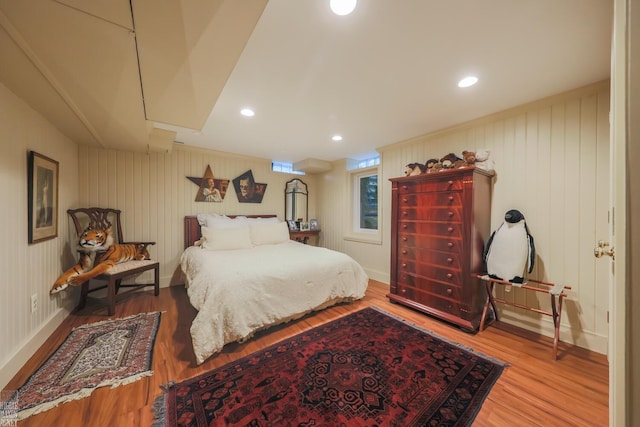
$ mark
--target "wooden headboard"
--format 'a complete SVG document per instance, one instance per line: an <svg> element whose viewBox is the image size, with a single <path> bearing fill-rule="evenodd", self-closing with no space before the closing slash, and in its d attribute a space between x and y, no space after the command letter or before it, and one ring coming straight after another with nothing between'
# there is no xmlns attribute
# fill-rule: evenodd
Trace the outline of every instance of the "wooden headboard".
<svg viewBox="0 0 640 427"><path fill-rule="evenodd" d="M201 238L201 231L199 223L196 215L189 215L184 217L184 244L185 249L192 245ZM248 218L264 218L277 217L277 214L264 214L260 215L226 215L230 218L234 218L238 216L244 216Z"/></svg>

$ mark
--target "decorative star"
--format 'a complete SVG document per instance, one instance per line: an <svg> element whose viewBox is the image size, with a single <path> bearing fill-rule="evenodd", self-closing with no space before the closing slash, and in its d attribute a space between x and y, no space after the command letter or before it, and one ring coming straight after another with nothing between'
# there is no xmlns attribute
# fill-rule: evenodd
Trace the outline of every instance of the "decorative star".
<svg viewBox="0 0 640 427"><path fill-rule="evenodd" d="M202 202L222 202L226 194L229 184L229 179L215 179L212 171L209 165L208 165L203 177L191 177L187 176L188 179L199 187L196 196L195 201ZM213 180L213 187L209 189L207 184L209 179Z"/></svg>

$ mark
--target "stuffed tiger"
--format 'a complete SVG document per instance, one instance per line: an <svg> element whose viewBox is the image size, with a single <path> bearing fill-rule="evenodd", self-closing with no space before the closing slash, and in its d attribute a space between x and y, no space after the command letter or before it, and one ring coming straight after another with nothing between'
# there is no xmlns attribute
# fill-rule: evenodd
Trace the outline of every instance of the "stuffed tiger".
<svg viewBox="0 0 640 427"><path fill-rule="evenodd" d="M104 230L90 228L84 231L78 241L80 257L77 264L62 274L56 281L50 291L50 295L61 291L69 286L78 286L91 279L105 272L117 264L132 260L142 260L150 258L147 249L147 244L114 244L110 226Z"/></svg>

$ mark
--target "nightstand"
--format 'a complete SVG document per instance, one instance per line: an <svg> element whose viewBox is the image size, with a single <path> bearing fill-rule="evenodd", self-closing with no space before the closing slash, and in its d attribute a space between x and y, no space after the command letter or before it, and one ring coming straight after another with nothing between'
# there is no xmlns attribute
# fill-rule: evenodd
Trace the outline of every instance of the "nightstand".
<svg viewBox="0 0 640 427"><path fill-rule="evenodd" d="M317 237L319 234L320 230L313 230L297 231L291 230L289 231L290 237L290 239L306 244L310 236L311 237Z"/></svg>

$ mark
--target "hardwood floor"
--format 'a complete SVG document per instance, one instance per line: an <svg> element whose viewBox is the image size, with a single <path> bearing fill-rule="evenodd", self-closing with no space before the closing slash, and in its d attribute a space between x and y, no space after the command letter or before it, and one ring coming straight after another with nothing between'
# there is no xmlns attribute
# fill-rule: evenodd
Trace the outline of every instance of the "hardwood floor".
<svg viewBox="0 0 640 427"><path fill-rule="evenodd" d="M198 367L192 352L189 327L197 311L190 306L184 287L162 288L158 297L154 297L152 291L138 293L117 305L115 317L123 317L141 312L164 311L155 345L153 361L153 375L130 384L111 389L106 387L95 390L90 397L67 403L18 423L19 426L150 426L153 420L152 404L161 393L161 386L171 381L182 381L241 357L280 340L338 317L368 306L376 306L445 337L509 364L493 388L476 418L474 426L604 426L608 424L608 369L606 357L561 342L558 361L551 360L551 340L494 322L483 333L471 334L402 306L390 303L386 296L388 286L371 280L364 300L333 307L260 333L244 344L231 344ZM9 383L5 390L17 390L64 340L72 328L83 324L107 319L106 310L89 304L85 309L69 316L57 330Z"/></svg>

